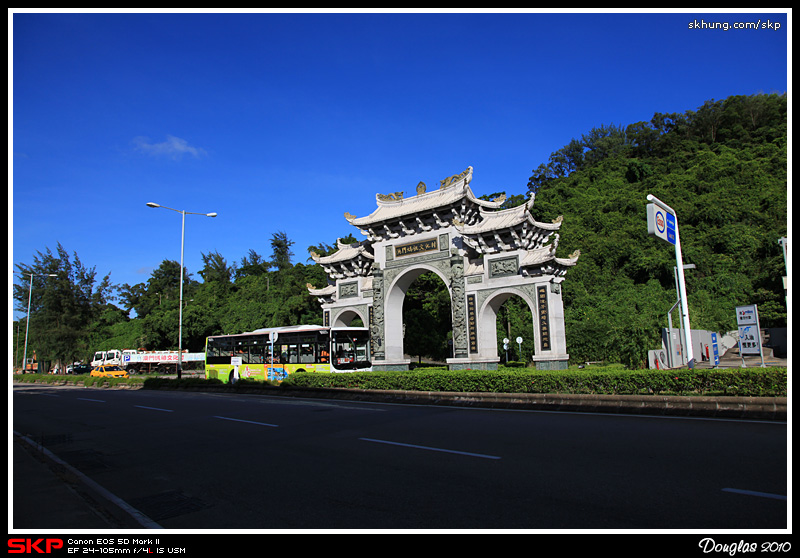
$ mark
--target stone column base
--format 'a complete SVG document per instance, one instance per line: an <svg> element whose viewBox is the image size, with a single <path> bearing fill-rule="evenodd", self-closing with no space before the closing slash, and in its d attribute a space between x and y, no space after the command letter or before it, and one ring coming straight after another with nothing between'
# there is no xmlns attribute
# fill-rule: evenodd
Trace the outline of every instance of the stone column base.
<svg viewBox="0 0 800 558"><path fill-rule="evenodd" d="M568 363L569 355L562 354L560 355L555 355L533 356L532 360L537 370L566 370L568 367Z"/></svg>
<svg viewBox="0 0 800 558"><path fill-rule="evenodd" d="M466 358L451 358L446 360L449 370L497 370L498 366L499 358L488 360L475 360Z"/></svg>
<svg viewBox="0 0 800 558"><path fill-rule="evenodd" d="M372 360L372 367L373 371L405 371L409 370L410 360L403 359L398 361Z"/></svg>

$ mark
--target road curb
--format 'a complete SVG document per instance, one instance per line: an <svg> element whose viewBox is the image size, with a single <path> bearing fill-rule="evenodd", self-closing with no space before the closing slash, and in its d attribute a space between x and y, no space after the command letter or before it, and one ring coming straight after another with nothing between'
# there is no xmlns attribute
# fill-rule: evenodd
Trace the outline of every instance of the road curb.
<svg viewBox="0 0 800 558"><path fill-rule="evenodd" d="M787 417L787 398L783 397L681 396L654 396L583 394L541 394L407 391L398 390L314 389L293 389L278 389L268 393L288 396L325 398L412 404L428 404L480 408L612 413L681 416L694 416L785 421Z"/></svg>
<svg viewBox="0 0 800 558"><path fill-rule="evenodd" d="M406 404L423 404L477 408L609 413L670 416L686 416L781 421L787 421L788 397L687 396L631 395L575 394L544 394L473 392L437 392L402 390L378 390L343 388L289 388L277 386L261 387L221 385L217 387L196 386L175 388L167 386L155 388L159 390L182 391L200 391L237 394L252 394ZM155 389L121 384L117 386L91 386L100 389Z"/></svg>

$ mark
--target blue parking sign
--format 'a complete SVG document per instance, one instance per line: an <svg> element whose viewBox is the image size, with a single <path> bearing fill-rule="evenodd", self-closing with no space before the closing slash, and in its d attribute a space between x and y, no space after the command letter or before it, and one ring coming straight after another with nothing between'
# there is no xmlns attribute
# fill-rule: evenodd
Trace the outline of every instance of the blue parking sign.
<svg viewBox="0 0 800 558"><path fill-rule="evenodd" d="M717 339L717 334L712 331L711 336L713 353L714 361L714 365L717 366L719 365L719 353Z"/></svg>
<svg viewBox="0 0 800 558"><path fill-rule="evenodd" d="M674 245L676 242L676 222L675 217L672 213L666 212L666 227L667 241Z"/></svg>

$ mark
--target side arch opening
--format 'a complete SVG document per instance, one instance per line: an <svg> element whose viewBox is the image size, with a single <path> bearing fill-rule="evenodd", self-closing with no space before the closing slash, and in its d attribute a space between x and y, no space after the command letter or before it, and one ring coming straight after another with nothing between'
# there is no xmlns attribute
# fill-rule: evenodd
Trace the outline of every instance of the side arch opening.
<svg viewBox="0 0 800 558"><path fill-rule="evenodd" d="M497 291L487 298L479 311L479 353L482 359L500 359L500 363L513 362L530 363L539 345L539 334L535 317L536 304L521 290L510 288ZM503 338L509 339L507 351L503 346ZM521 347L516 341L517 337L522 339Z"/></svg>

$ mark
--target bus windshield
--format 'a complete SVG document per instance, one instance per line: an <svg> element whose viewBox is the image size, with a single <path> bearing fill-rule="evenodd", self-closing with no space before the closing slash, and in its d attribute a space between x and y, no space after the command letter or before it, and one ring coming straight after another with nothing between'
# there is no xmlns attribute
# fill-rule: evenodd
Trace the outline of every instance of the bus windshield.
<svg viewBox="0 0 800 558"><path fill-rule="evenodd" d="M366 329L360 328L341 328L331 330L331 340L332 362L335 368L341 370L363 369L371 367L371 360L369 338L369 333Z"/></svg>

